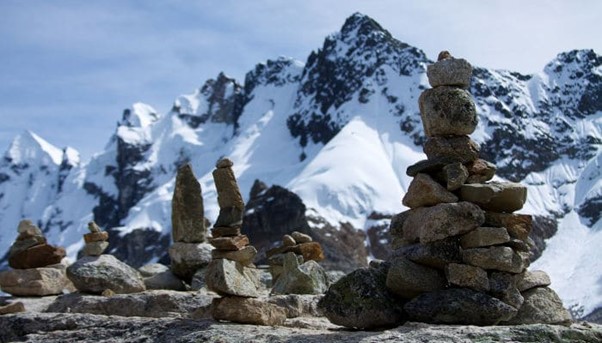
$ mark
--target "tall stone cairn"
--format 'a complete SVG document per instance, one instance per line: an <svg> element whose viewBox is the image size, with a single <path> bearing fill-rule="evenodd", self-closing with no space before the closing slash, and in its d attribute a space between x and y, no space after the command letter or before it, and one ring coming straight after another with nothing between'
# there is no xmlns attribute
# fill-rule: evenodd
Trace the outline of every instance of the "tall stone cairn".
<svg viewBox="0 0 602 343"><path fill-rule="evenodd" d="M217 293L223 297L212 300L212 315L214 319L259 325L281 325L286 318L284 309L276 305L259 300L259 280L256 268L252 263L258 251L249 242L249 238L241 233L241 229L244 211L244 203L232 168L233 164L231 160L224 158L217 162L213 175L218 197L218 204L220 208L219 216L211 232L213 237L208 241L215 248L212 252L212 259L206 270L205 279L208 289Z"/></svg>
<svg viewBox="0 0 602 343"><path fill-rule="evenodd" d="M427 76L432 88L424 91L419 98L421 117L427 139L423 149L428 158L407 168L407 175L414 177L402 201L410 209L393 217L390 229L393 251L385 286L399 297L407 300L403 308L410 320L435 323L480 325L541 323L552 324L569 324L571 318L554 291L547 287L550 283L549 277L542 271L528 272L530 248L527 241L531 226L531 216L512 213L521 209L526 201L527 191L524 185L508 182L491 182L496 170L495 164L479 158L479 145L468 136L475 131L477 124L476 107L468 90L472 71L471 65L465 59L456 59L445 51L440 54L437 62L427 67Z"/></svg>

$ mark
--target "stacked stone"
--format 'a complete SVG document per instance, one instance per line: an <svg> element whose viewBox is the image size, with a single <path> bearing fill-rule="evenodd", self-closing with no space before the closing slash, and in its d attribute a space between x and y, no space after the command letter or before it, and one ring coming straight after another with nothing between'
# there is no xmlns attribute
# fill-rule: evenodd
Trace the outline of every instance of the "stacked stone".
<svg viewBox="0 0 602 343"><path fill-rule="evenodd" d="M282 239L282 245L267 251L268 263L270 267L270 272L272 276L272 294L321 294L328 288L329 282L325 271L317 262L325 259L321 246L318 242L314 242L312 236L295 231L289 235L284 235Z"/></svg>
<svg viewBox="0 0 602 343"><path fill-rule="evenodd" d="M85 244L83 251L83 256L100 256L107 248L109 244L108 241L108 232L102 231L94 221L88 222L88 228L91 233L84 234L84 238Z"/></svg>
<svg viewBox="0 0 602 343"><path fill-rule="evenodd" d="M557 296L548 286L549 278L542 272L533 273L526 271L529 264L529 248L527 241L531 226L531 216L512 213L521 209L526 200L527 191L523 185L507 182L488 182L495 174L495 165L479 158L479 145L467 136L476 130L477 120L475 105L468 90L472 68L466 60L453 58L446 52L442 52L435 64L428 66L427 75L432 88L424 91L419 100L422 121L427 138L423 148L428 159L409 167L406 173L414 177L403 200L403 204L411 209L395 216L392 220L390 233L393 239L394 252L385 285L396 295L409 300L403 308L411 320L437 323L491 325L502 322L514 324L539 323L563 324L570 322L570 317Z"/></svg>
<svg viewBox="0 0 602 343"><path fill-rule="evenodd" d="M197 271L204 269L211 260L211 246L206 242L207 234L205 224L203 203L201 186L196 177L190 164L186 164L178 169L172 203L172 234L173 244L168 248L171 261L171 272L189 284Z"/></svg>
<svg viewBox="0 0 602 343"><path fill-rule="evenodd" d="M225 158L218 161L213 176L217 192L220 211L212 232L213 237L210 242L215 248L212 252L212 260L207 267L205 279L208 288L222 296L213 300L212 309L212 315L214 319L259 325L281 325L287 317L284 309L276 305L259 300L259 280L257 272L252 263L257 252L255 248L249 244L248 236L240 234L244 211L244 203L232 168L233 164L231 160Z"/></svg>
<svg viewBox="0 0 602 343"><path fill-rule="evenodd" d="M65 274L65 265L60 262L65 256L65 248L49 245L41 230L29 220L22 220L18 226L18 236L9 251L8 256L9 266L15 269L0 272L0 288L7 293L18 296L40 296L60 294L65 290L72 287Z"/></svg>

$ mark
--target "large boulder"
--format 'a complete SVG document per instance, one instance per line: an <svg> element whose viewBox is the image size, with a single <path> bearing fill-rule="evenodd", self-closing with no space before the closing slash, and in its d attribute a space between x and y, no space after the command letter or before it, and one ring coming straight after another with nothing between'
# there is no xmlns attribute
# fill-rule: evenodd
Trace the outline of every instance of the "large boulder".
<svg viewBox="0 0 602 343"><path fill-rule="evenodd" d="M386 270L371 268L360 268L343 277L330 287L318 304L323 313L332 323L350 328L363 329L370 329L399 326L405 319L402 308L402 303L394 300L394 296L386 286Z"/></svg>
<svg viewBox="0 0 602 343"><path fill-rule="evenodd" d="M297 257L294 253L290 252L284 255L284 260L283 269L273 286L272 290L272 294L322 294L328 289L328 278L323 268L316 262L312 260L306 262L300 265L298 261Z"/></svg>
<svg viewBox="0 0 602 343"><path fill-rule="evenodd" d="M479 292L464 288L452 288L433 292L425 293L409 301L404 307L411 320L437 324L455 324L478 325L495 325L503 321L507 321L517 314L517 309L495 298Z"/></svg>
<svg viewBox="0 0 602 343"><path fill-rule="evenodd" d="M206 267L211 262L211 252L213 248L209 243L190 243L176 242L169 247L169 255L171 259L171 271L176 275L186 281L189 282L198 269Z"/></svg>
<svg viewBox="0 0 602 343"><path fill-rule="evenodd" d="M469 92L465 90L453 87L442 86L431 89L427 89L420 95L419 102L420 111L425 133L427 137L453 135L469 135L474 132L478 123L475 105Z"/></svg>
<svg viewBox="0 0 602 343"><path fill-rule="evenodd" d="M403 205L412 208L436 205L440 203L453 203L458 201L458 197L456 196L428 175L423 173L419 173L414 178L410 184L406 193L402 200Z"/></svg>
<svg viewBox="0 0 602 343"><path fill-rule="evenodd" d="M174 242L200 243L205 241L206 231L204 219L204 209L200 183L198 182L190 164L186 164L178 169L172 202L172 236Z"/></svg>
<svg viewBox="0 0 602 343"><path fill-rule="evenodd" d="M215 320L222 320L240 323L259 325L272 326L282 325L287 318L285 309L284 308L269 302L264 299L259 299L231 296L213 299L212 308L212 315Z"/></svg>
<svg viewBox="0 0 602 343"><path fill-rule="evenodd" d="M551 289L547 287L535 287L523 293L524 301L516 316L507 322L507 324L515 325L540 323L543 324L552 324L569 325L573 322L569 312L563 306L562 302L556 293Z"/></svg>
<svg viewBox="0 0 602 343"><path fill-rule="evenodd" d="M3 292L11 294L15 296L42 296L62 294L64 289L70 288L70 282L67 278L63 269L59 268L49 268L13 269L0 272L0 287Z"/></svg>
<svg viewBox="0 0 602 343"><path fill-rule="evenodd" d="M99 256L86 256L78 260L67 268L67 276L78 290L85 293L99 294L108 289L116 293L134 293L144 291L146 288L141 275L137 270L118 260L113 255L101 255Z"/></svg>
<svg viewBox="0 0 602 343"><path fill-rule="evenodd" d="M391 264L387 274L386 283L387 288L397 295L402 298L409 299L413 298L423 293L445 288L446 280L441 271L420 265L409 260L403 257L396 257L389 263Z"/></svg>
<svg viewBox="0 0 602 343"><path fill-rule="evenodd" d="M258 279L254 271L238 262L225 259L217 259L212 261L207 267L205 279L206 284L209 289L223 296L231 295L245 297L258 297Z"/></svg>
<svg viewBox="0 0 602 343"><path fill-rule="evenodd" d="M475 203L485 210L510 213L521 209L526 201L527 195L527 191L526 187L518 183L504 182L491 182L486 184L464 184L460 189L459 195L461 200Z"/></svg>

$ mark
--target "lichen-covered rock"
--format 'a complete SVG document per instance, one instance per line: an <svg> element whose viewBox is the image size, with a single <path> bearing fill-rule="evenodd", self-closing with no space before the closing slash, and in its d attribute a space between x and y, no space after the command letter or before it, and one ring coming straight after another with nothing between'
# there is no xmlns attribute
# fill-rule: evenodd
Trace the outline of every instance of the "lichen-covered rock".
<svg viewBox="0 0 602 343"><path fill-rule="evenodd" d="M487 273L484 269L477 267L464 264L452 263L446 266L445 271L446 277L448 282L453 285L464 288L470 288L477 291L484 292L489 291L489 281Z"/></svg>
<svg viewBox="0 0 602 343"><path fill-rule="evenodd" d="M551 281L547 273L543 271L525 271L524 273L516 275L516 285L519 291L522 292L529 290L535 287L543 287L551 285Z"/></svg>
<svg viewBox="0 0 602 343"><path fill-rule="evenodd" d="M272 294L322 294L327 290L329 285L327 276L323 268L313 260L308 261L300 265L294 253L286 253L284 257L283 269L273 285Z"/></svg>
<svg viewBox="0 0 602 343"><path fill-rule="evenodd" d="M462 236L460 243L463 249L466 249L478 247L484 247L506 243L510 241L510 237L506 229L502 227L480 227Z"/></svg>
<svg viewBox="0 0 602 343"><path fill-rule="evenodd" d="M65 288L69 288L71 282L67 279L64 269L47 267L45 268L17 269L8 270L0 272L0 288L3 292L17 296L43 296L61 294Z"/></svg>
<svg viewBox="0 0 602 343"><path fill-rule="evenodd" d="M323 313L332 323L350 328L363 329L371 329L387 327L394 327L405 321L401 302L392 300L394 296L386 286L386 272L378 269L370 268L360 268L343 277L330 287L318 304Z"/></svg>
<svg viewBox="0 0 602 343"><path fill-rule="evenodd" d="M493 247L467 249L462 251L463 260L469 264L489 270L493 270L504 271L517 274L523 272L528 265L528 255L525 253L515 252L512 248L504 246L491 246Z"/></svg>
<svg viewBox="0 0 602 343"><path fill-rule="evenodd" d="M464 288L452 288L448 289L425 293L413 299L404 305L404 309L408 314L411 320L439 324L495 325L503 321L507 321L516 315L517 309L495 298L479 292Z"/></svg>
<svg viewBox="0 0 602 343"><path fill-rule="evenodd" d="M479 145L467 136L463 135L461 136L452 136L448 137L444 136L439 136L429 137L426 141L423 149L428 159L448 159L462 163L466 163L474 161L478 158L480 149Z"/></svg>
<svg viewBox="0 0 602 343"><path fill-rule="evenodd" d="M187 163L178 169L176 177L176 181L172 201L172 218L171 216L173 242L200 243L205 241L206 233L204 218L204 210L201 186L193 172L191 165Z"/></svg>
<svg viewBox="0 0 602 343"><path fill-rule="evenodd" d="M78 260L67 268L67 275L77 289L82 292L86 293L101 294L105 289L110 289L116 293L134 293L144 291L146 288L141 275L137 270L118 260L113 255L101 255L99 256L86 256Z"/></svg>
<svg viewBox="0 0 602 343"><path fill-rule="evenodd" d="M556 293L551 289L547 287L535 287L523 293L524 301L516 316L507 322L507 324L515 325L524 324L533 324L537 323L544 324L552 324L569 325L573 322L569 312L563 306L562 302Z"/></svg>
<svg viewBox="0 0 602 343"><path fill-rule="evenodd" d="M418 173L411 182L405 195L402 200L403 205L412 208L436 205L440 203L452 203L458 201L458 197L453 194L440 184L425 173Z"/></svg>
<svg viewBox="0 0 602 343"><path fill-rule="evenodd" d="M171 271L179 277L188 282L191 280L196 271L207 266L210 263L212 254L213 247L207 243L192 243L176 242L169 247L169 255L171 259Z"/></svg>
<svg viewBox="0 0 602 343"><path fill-rule="evenodd" d="M451 135L469 135L475 131L478 121L475 105L469 92L465 90L452 87L443 86L426 90L420 95L419 104L424 130L427 137Z"/></svg>
<svg viewBox="0 0 602 343"><path fill-rule="evenodd" d="M525 186L517 183L506 182L502 183L498 182L491 182L486 184L465 184L460 189L459 196L461 200L474 203L486 210L497 212L503 212L510 213L521 209L526 201L527 195L527 190Z"/></svg>
<svg viewBox="0 0 602 343"><path fill-rule="evenodd" d="M469 62L464 59L457 59L452 57L439 60L436 63L427 65L427 75L429 83L432 87L447 86L455 86L465 88L469 87L472 74L472 67Z"/></svg>
<svg viewBox="0 0 602 343"><path fill-rule="evenodd" d="M216 259L211 261L207 267L205 281L209 289L221 295L226 296L231 295L245 297L255 297L259 296L258 289L258 281L256 275L248 268L238 262L225 259Z"/></svg>
<svg viewBox="0 0 602 343"><path fill-rule="evenodd" d="M398 296L407 299L413 298L423 293L443 289L447 283L441 271L420 265L409 260L404 257L395 257L390 263L390 267L387 274L386 285L389 290Z"/></svg>
<svg viewBox="0 0 602 343"><path fill-rule="evenodd" d="M217 298L213 300L212 309L212 315L215 320L222 320L240 323L269 326L282 325L286 319L286 312L284 308L262 299L249 298L228 296L229 297Z"/></svg>

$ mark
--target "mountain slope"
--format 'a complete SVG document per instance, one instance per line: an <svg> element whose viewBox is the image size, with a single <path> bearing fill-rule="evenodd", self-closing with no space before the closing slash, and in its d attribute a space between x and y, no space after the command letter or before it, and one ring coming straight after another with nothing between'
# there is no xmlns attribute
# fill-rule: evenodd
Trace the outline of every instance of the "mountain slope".
<svg viewBox="0 0 602 343"><path fill-rule="evenodd" d="M191 93L177 97L170 113L161 114L140 102L125 111L104 151L83 165L68 157L74 154L42 144L12 145L0 167L0 252L5 252L16 235L16 225L22 216L37 220L49 236L50 243L65 245L72 258L81 247L86 222L93 219L111 232L111 253L135 266L165 258L170 239L171 198L177 166L190 161L203 189L206 217L213 222L219 213L211 173L218 158L229 156L245 199L256 179L294 191L302 199L316 227L349 225L365 231L375 224L386 225L386 217L404 209L400 202L411 179L405 175L406 167L424 158L421 146L424 136L417 103L419 94L428 87L424 70L430 61L421 50L398 41L371 18L357 13L347 19L341 30L326 38L322 47L310 54L305 64L285 57L259 64L247 74L243 84L222 74ZM602 197L601 167L602 113L602 57L587 49L561 53L537 75L523 75L509 71L475 68L471 88L481 121L473 138L482 145L481 156L497 164L499 178L525 183L529 189L528 205L522 212L545 216L558 222L558 232L534 267L544 268L553 278L553 286L568 304L585 314L602 305L602 292L593 291L602 287L599 253ZM28 177L61 180L28 183ZM28 157L27 168L15 155ZM29 145L38 149L29 155ZM23 199L38 199L30 205Z"/></svg>

